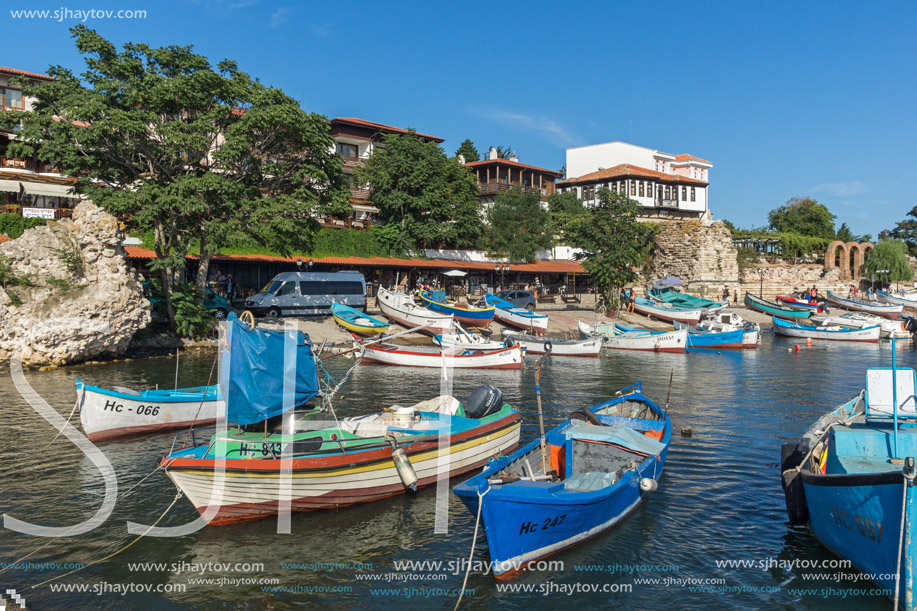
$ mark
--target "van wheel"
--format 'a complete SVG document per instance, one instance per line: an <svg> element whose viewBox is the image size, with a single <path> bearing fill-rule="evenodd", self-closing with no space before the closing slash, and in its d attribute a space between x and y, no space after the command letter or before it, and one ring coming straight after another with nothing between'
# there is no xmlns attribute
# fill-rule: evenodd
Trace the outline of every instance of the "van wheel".
<svg viewBox="0 0 917 611"><path fill-rule="evenodd" d="M530 303L525 306L525 309L531 312L535 310L535 305L531 303Z"/></svg>
<svg viewBox="0 0 917 611"><path fill-rule="evenodd" d="M270 319L271 318L275 319L280 317L281 316L281 312L279 308L273 307L268 310L267 315Z"/></svg>

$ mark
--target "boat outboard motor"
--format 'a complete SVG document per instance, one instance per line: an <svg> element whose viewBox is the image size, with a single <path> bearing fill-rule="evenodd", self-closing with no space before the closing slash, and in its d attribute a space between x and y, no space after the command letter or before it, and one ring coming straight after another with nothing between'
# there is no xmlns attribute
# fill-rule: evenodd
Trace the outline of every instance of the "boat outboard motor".
<svg viewBox="0 0 917 611"><path fill-rule="evenodd" d="M502 406L502 398L503 394L501 390L491 385L482 385L474 390L464 404L465 416L474 419L480 419L498 411Z"/></svg>

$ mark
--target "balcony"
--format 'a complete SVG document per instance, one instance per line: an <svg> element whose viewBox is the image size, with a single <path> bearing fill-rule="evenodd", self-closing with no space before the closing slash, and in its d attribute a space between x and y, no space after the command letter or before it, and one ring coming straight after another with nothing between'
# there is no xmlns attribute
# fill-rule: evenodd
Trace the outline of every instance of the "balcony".
<svg viewBox="0 0 917 611"><path fill-rule="evenodd" d="M338 219L333 217L317 218L317 220L323 228L338 229L356 229L368 231L370 227L370 222L366 220L342 219Z"/></svg>
<svg viewBox="0 0 917 611"><path fill-rule="evenodd" d="M533 194L537 195L542 199L546 199L548 194L546 188L540 189L528 186L523 186L513 183L508 184L503 182L497 183L493 182L489 183L482 183L478 183L479 193L482 195L493 195L507 192L515 188L519 188L523 194Z"/></svg>
<svg viewBox="0 0 917 611"><path fill-rule="evenodd" d="M61 174L60 170L54 163L44 162L37 162L30 158L16 158L0 157L0 168L42 173L48 173Z"/></svg>
<svg viewBox="0 0 917 611"><path fill-rule="evenodd" d="M364 160L359 157L353 156L342 156L344 162L344 166L343 166L345 170L351 170L363 164Z"/></svg>
<svg viewBox="0 0 917 611"><path fill-rule="evenodd" d="M667 199L657 198L655 203L655 207L660 208L675 209L679 209L679 203L677 199Z"/></svg>
<svg viewBox="0 0 917 611"><path fill-rule="evenodd" d="M372 189L360 188L362 189L355 188L351 188L352 199L363 201L371 201L374 194L374 190Z"/></svg>

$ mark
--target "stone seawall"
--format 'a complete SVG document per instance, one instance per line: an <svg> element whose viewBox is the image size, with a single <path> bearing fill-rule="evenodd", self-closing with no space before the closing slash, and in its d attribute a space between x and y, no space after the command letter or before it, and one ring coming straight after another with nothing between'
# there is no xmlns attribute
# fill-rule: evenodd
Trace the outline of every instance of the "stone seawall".
<svg viewBox="0 0 917 611"><path fill-rule="evenodd" d="M686 290L693 294L709 296L721 294L724 285L732 291L739 287L739 270L737 262L737 251L732 242L732 234L722 221L705 221L693 219L661 221L653 256L651 285L656 279L674 275L686 283Z"/></svg>
<svg viewBox="0 0 917 611"><path fill-rule="evenodd" d="M763 288L763 299L773 300L777 295L785 295L809 289L814 285L817 289L819 294L823 296L827 290L846 296L853 282L840 279L840 271L836 269L825 270L823 265L815 263L793 264L780 262L774 263L761 261L755 266L742 269L740 273L740 301L747 291L757 296ZM763 275L757 273L759 269L763 271Z"/></svg>

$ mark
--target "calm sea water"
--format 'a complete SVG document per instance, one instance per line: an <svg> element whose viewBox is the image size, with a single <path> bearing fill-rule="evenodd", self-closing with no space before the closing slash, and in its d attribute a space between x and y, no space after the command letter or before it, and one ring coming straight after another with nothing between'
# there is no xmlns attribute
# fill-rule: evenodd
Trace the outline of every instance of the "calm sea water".
<svg viewBox="0 0 917 611"><path fill-rule="evenodd" d="M693 437L675 436L659 490L615 529L552 558L564 562L563 570L529 572L513 583L534 589L529 593L499 591L491 575L472 573L462 607L512 609L569 605L637 609L673 607L689 609L774 608L830 609L842 604L864 609L888 609L887 598L794 593L793 588L869 588L868 582L816 576L826 569L721 567L716 561L792 562L833 559L805 528L788 526L778 469L781 443L795 439L819 416L861 390L866 367L891 365L891 345L817 344L795 353L792 342L766 335L758 351L673 355L616 352L606 359L551 359L541 376L547 427L560 423L571 410L603 401L620 388L642 380L645 393L663 404L672 371L670 412L676 428L692 427ZM0 569L0 589L15 588L31 608L230 608L234 609L343 608L421 609L454 607L456 596L440 592L461 587L464 571L397 572L395 561L440 560L454 565L468 558L475 519L451 493L448 534L434 535L435 491L431 489L360 506L292 516L292 535L277 535L275 519L205 529L178 539L143 538L118 556L53 583L88 589L83 593L52 592L50 584L33 586L67 571L60 569ZM20 398L6 368L0 378L0 512L38 524L64 526L87 519L99 508L105 487L92 464L63 436L46 448L56 432ZM104 525L85 535L57 540L25 561L36 563L92 563L135 539L126 531L126 520L151 524L173 500L176 488L159 472L122 500ZM75 401L74 380L139 389L173 384L175 358L160 358L28 373L29 383L65 417ZM439 394L438 371L358 366L344 392L345 415L369 412L394 403L408 404ZM461 398L482 383L496 384L524 415L523 443L535 437L538 428L532 368L519 372L458 372L454 393ZM170 433L99 444L117 471L121 491L148 475L173 441ZM0 529L0 563L16 561L48 541ZM247 572L212 568L203 574L162 569L131 570L129 562L199 565L209 563L259 563L264 568ZM205 384L212 362L212 352L182 358L179 383L184 386ZM300 592L266 593L259 584L189 583L189 579L269 579ZM693 592L681 585L634 583L640 578L722 581L714 592ZM182 498L159 525L176 526L191 521L197 512ZM373 568L282 568L283 563L362 563ZM917 366L917 355L908 341L898 343L899 366ZM483 529L474 555L477 561L489 560ZM152 592L119 595L113 587L152 587ZM353 361L332 358L333 373L342 373ZM622 589L629 585L631 592L583 592L588 588ZM583 569L584 565L620 565L603 571ZM185 592L166 592L182 584Z"/></svg>

